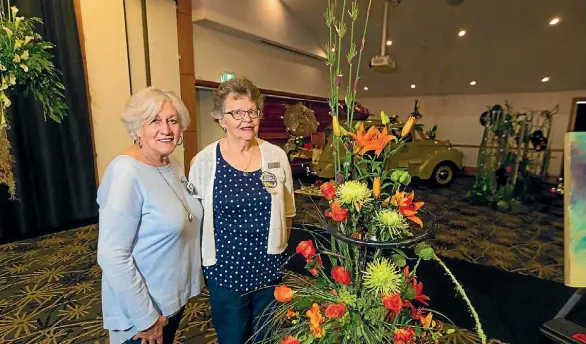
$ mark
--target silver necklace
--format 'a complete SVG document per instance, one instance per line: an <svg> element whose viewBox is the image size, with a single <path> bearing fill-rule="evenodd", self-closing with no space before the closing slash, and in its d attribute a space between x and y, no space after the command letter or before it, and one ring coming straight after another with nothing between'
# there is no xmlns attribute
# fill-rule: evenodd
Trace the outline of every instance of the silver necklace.
<svg viewBox="0 0 586 344"><path fill-rule="evenodd" d="M250 157L246 166L244 169L243 174L244 176L248 176L248 168L250 165L251 161L253 157L253 154L251 153ZM231 149L231 147L228 139L226 139L226 142L228 146L231 153L234 154Z"/></svg>
<svg viewBox="0 0 586 344"><path fill-rule="evenodd" d="M141 149L139 149L140 152L142 156L150 162L156 169L159 174L163 179L170 189L171 189L183 206L188 215L188 219L190 223L194 220L194 216L187 203L183 197L180 197L173 187L170 184L161 172L157 166L153 163L151 159L147 157ZM172 165L171 168L175 177L177 178L177 176L173 167Z"/></svg>

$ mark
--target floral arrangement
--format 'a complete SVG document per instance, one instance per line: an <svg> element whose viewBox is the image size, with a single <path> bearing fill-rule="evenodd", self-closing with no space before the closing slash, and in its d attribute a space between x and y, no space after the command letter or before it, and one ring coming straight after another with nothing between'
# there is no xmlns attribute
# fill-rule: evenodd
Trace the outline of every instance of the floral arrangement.
<svg viewBox="0 0 586 344"><path fill-rule="evenodd" d="M347 72L351 78L356 50L354 42L354 25L358 15L357 0L350 1L350 8L346 9L346 0L330 0L325 14L326 22L330 30L330 40L327 48L331 79L330 101L332 118L335 174L334 180L321 184L319 188L330 206L324 213L325 235L316 234L328 239L302 241L295 251L305 259L307 270L313 279L294 275L283 284L275 288L275 315L267 326L269 335L261 340L267 343L293 344L326 343L374 343L417 344L437 343L452 330L444 325L445 316L428 307L430 299L424 293L422 282L418 281L417 268L422 260L437 262L446 272L467 304L475 321L477 333L484 344L486 339L477 314L461 285L430 246L423 241L430 228L424 229L430 216L423 210L424 202L417 199L415 193L406 189L412 178L408 171L401 169L387 170L385 162L399 150L415 127L419 116L416 110L405 123L398 137L390 134L392 123L383 111L369 128L365 128L364 121L353 122L354 102L359 75L360 58L364 45L364 33L358 55L358 65L355 78L349 81L345 99L349 112L344 122L340 123L338 99L343 76L340 66L341 44L346 28L345 19L336 19L334 13L341 8L341 13L351 19L351 35L349 51L346 57L349 65ZM326 270L323 263L326 258L332 263L331 271ZM364 31L367 27L371 1L369 1ZM338 43L334 44L333 30L335 30Z"/></svg>
<svg viewBox="0 0 586 344"><path fill-rule="evenodd" d="M34 31L34 26L42 21L38 18L26 18L18 15L18 8L10 5L10 0L0 0L0 184L8 185L11 196L15 196L15 184L12 170L13 158L10 152L10 144L7 131L9 124L5 114L6 110L11 104L11 97L31 94L41 103L45 116L59 123L65 116L68 108L64 99L64 86L59 80L59 72L50 60L54 57L48 51L54 47L53 44L42 40L41 36Z"/></svg>

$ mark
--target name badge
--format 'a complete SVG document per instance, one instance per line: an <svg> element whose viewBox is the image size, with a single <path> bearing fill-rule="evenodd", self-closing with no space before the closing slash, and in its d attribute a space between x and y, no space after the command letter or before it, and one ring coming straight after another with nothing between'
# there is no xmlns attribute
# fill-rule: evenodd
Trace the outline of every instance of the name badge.
<svg viewBox="0 0 586 344"><path fill-rule="evenodd" d="M261 174L261 181L263 185L267 188L271 189L276 187L277 185L277 178L273 173L266 171Z"/></svg>
<svg viewBox="0 0 586 344"><path fill-rule="evenodd" d="M269 162L268 164L268 168L271 169L276 168L280 168L280 162Z"/></svg>
<svg viewBox="0 0 586 344"><path fill-rule="evenodd" d="M185 187L188 192L191 196L196 196L197 194L197 192L193 183L189 182L186 178L182 177L181 180L181 182Z"/></svg>

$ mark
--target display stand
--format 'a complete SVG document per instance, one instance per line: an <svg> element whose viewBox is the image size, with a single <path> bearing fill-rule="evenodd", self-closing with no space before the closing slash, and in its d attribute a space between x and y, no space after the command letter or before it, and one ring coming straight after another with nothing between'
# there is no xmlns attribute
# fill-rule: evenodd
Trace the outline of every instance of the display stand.
<svg viewBox="0 0 586 344"><path fill-rule="evenodd" d="M565 318L581 299L586 292L586 288L579 288L568 300L552 320L547 321L540 326L540 332L546 337L556 343L580 344L586 343L586 328L576 324L566 319Z"/></svg>

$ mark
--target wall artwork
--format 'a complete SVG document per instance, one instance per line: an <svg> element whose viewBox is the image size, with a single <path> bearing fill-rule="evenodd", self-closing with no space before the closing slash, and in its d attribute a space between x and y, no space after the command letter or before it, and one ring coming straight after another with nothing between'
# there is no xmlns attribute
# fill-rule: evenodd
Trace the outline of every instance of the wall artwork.
<svg viewBox="0 0 586 344"><path fill-rule="evenodd" d="M565 285L577 288L586 287L586 215L585 211L586 207L586 132L572 132L565 135L564 169L565 197L564 201L565 205L564 263Z"/></svg>

